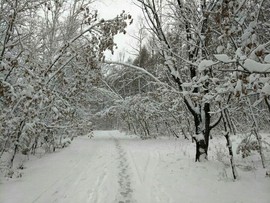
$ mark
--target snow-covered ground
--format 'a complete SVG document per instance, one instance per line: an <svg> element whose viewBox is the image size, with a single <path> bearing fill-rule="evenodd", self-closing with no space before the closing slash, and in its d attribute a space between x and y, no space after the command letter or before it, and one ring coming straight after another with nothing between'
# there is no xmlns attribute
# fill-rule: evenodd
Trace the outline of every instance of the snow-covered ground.
<svg viewBox="0 0 270 203"><path fill-rule="evenodd" d="M233 181L230 169L226 164L227 160L225 144L225 140L218 139L211 141L216 143L210 146L209 161L205 163L194 163L194 145L189 141L170 139L142 140L138 138L124 135L118 131L96 131L93 140L85 136L76 138L70 146L58 152L47 155L39 159L31 159L25 163L26 169L24 169L22 178L14 179L0 179L0 203L29 203L33 202L44 203L60 202L67 203L122 203L126 202L147 203L218 203L270 203L270 179L265 177L265 171L257 160L250 160L246 166L244 161L237 162L238 166L239 180ZM269 167L269 156L267 161ZM252 161L253 166L249 167Z"/></svg>

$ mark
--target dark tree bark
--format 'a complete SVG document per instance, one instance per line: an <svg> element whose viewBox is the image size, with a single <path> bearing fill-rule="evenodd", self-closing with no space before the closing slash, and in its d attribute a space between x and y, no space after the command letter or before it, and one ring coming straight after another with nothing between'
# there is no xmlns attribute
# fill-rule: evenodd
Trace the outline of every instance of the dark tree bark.
<svg viewBox="0 0 270 203"><path fill-rule="evenodd" d="M222 114L222 116L224 127L225 132L224 136L225 136L227 142L227 146L229 151L230 161L232 170L233 178L236 179L237 179L237 174L236 167L234 161L234 157L233 153L232 146L230 138L230 134L228 130L228 121L226 115L226 109L225 109Z"/></svg>
<svg viewBox="0 0 270 203"><path fill-rule="evenodd" d="M14 167L13 166L13 164L15 157L15 156L18 150L19 146L18 144L19 142L20 137L22 133L23 127L24 129L25 122L24 120L20 122L19 129L17 135L15 144L14 149L14 151L12 157L10 161L10 168Z"/></svg>

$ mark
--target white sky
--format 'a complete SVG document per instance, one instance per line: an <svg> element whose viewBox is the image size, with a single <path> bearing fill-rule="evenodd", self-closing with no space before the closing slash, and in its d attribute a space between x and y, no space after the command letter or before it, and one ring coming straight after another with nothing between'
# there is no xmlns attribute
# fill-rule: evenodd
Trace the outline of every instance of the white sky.
<svg viewBox="0 0 270 203"><path fill-rule="evenodd" d="M117 15L122 13L123 9L127 13L131 14L134 20L133 24L132 24L127 28L127 32L131 34L136 31L137 25L136 27L138 16L143 16L141 9L132 2L136 2L136 0L97 0L96 4L96 8L99 12L101 18L108 19L116 17ZM109 54L111 53L106 53L106 57L109 59L116 60L119 58L119 53L121 52L125 52L126 59L130 56L127 52L132 50L133 49L129 46L132 44L134 45L135 42L132 37L128 36L128 34L125 35L121 34L115 37L115 41L118 45L118 49L116 50L115 51L114 55Z"/></svg>

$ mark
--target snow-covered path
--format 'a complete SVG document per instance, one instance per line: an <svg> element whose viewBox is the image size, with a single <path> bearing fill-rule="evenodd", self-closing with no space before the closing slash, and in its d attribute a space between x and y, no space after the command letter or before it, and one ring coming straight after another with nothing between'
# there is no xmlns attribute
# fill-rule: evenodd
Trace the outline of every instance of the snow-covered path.
<svg viewBox="0 0 270 203"><path fill-rule="evenodd" d="M235 203L251 203L256 202L265 203L270 202L270 181L263 176L263 170L245 172L241 172L241 179L234 183L230 178L230 169L226 169L218 162L194 163L193 156L194 147L188 142L164 139L143 141L137 138L128 137L117 131L102 131L95 132L95 136L92 140L85 136L76 138L69 147L36 160L28 161L22 178L0 182L0 203L51 203L55 202L68 203L177 203L182 202Z"/></svg>
<svg viewBox="0 0 270 203"><path fill-rule="evenodd" d="M102 137L91 140L86 136L76 138L69 147L59 152L51 154L38 160L28 163L22 179L18 179L15 183L11 181L5 185L1 191L0 202L28 203L33 202L45 202L43 203L58 202L109 202L113 195L117 193L117 189L111 184L117 181L116 171L117 167L116 159L113 159L116 155L114 140L108 132L107 137Z"/></svg>

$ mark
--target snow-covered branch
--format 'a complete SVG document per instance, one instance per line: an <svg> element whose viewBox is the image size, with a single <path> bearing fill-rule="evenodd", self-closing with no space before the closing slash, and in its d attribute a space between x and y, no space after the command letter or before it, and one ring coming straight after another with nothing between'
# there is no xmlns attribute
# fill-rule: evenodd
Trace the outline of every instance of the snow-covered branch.
<svg viewBox="0 0 270 203"><path fill-rule="evenodd" d="M165 84L152 74L148 72L148 71L143 68L130 64L121 62L111 61L105 60L104 63L109 64L119 65L131 68L139 71L147 75L159 84L165 85L163 84Z"/></svg>
<svg viewBox="0 0 270 203"><path fill-rule="evenodd" d="M59 68L59 69L54 72L49 78L46 83L47 86L48 84L57 74L58 73L67 65L73 60L71 59L73 59L77 56L75 55L73 56L72 56L60 67Z"/></svg>

